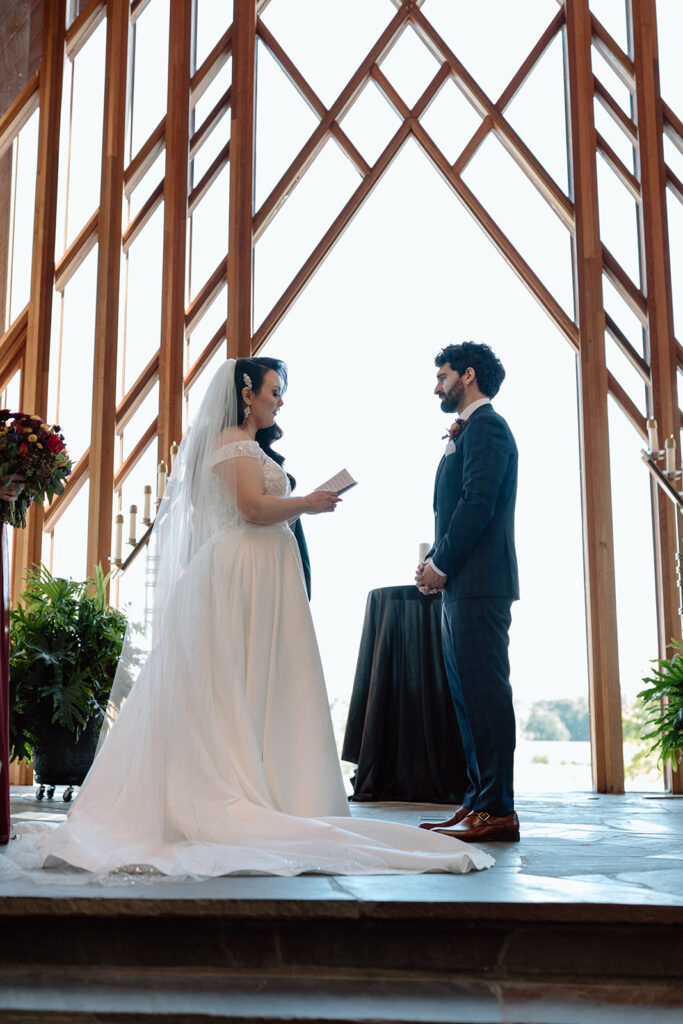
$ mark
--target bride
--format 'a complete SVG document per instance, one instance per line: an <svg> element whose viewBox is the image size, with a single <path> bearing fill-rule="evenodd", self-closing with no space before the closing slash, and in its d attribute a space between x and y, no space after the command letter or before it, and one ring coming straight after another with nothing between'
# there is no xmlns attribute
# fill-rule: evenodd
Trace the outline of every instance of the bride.
<svg viewBox="0 0 683 1024"><path fill-rule="evenodd" d="M431 871L464 872L489 866L493 860L475 847L413 827L351 818L336 751L321 663L309 608L296 540L288 524L301 515L333 512L340 498L333 492L317 491L302 497L292 496L289 480L268 442L281 434L275 423L287 377L284 363L260 357L225 361L216 374L177 457L152 533L158 567L147 657L141 658L139 636L127 637L112 694L109 721L114 720L65 823L30 828L7 848L9 861L28 869L63 863L100 875L127 870L148 870L182 877L264 873L284 876L312 872L353 875ZM144 663L131 689L131 681L140 660Z"/></svg>

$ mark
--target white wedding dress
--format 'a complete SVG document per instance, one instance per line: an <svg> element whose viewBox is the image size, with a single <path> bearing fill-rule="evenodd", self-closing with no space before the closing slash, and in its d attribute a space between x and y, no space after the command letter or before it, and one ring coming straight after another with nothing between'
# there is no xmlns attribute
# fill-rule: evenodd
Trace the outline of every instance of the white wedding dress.
<svg viewBox="0 0 683 1024"><path fill-rule="evenodd" d="M188 877L262 873L288 876L308 872L353 875L435 871L460 873L491 866L493 859L475 847L418 828L350 817L337 757L321 663L308 604L296 540L286 523L269 526L253 525L237 514L218 473L212 472L210 501L217 529L188 563L165 607L161 640L152 650L64 823L28 828L0 859L8 868L33 870L61 862L103 877L114 871L154 870L166 875ZM236 457L260 459L268 494L289 494L287 474L253 441L224 445L210 457L213 466Z"/></svg>

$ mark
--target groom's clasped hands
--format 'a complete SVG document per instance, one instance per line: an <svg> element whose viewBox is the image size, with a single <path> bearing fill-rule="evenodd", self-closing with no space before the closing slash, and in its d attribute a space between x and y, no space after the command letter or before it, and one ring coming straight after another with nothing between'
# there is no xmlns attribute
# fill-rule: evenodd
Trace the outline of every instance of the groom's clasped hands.
<svg viewBox="0 0 683 1024"><path fill-rule="evenodd" d="M416 584L421 593L426 594L432 594L444 591L448 578L434 571L429 561L419 563L416 570L415 579Z"/></svg>

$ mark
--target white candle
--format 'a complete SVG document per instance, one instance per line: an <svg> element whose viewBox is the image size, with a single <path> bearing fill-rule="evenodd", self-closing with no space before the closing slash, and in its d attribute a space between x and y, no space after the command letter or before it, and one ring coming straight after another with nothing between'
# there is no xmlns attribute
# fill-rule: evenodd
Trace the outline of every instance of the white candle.
<svg viewBox="0 0 683 1024"><path fill-rule="evenodd" d="M130 508L129 544L136 545L136 529L137 505L131 505Z"/></svg>
<svg viewBox="0 0 683 1024"><path fill-rule="evenodd" d="M427 543L423 542L419 544L419 555L418 559L419 563L423 563L425 561L426 557L431 545Z"/></svg>
<svg viewBox="0 0 683 1024"><path fill-rule="evenodd" d="M674 474L676 466L676 444L673 434L665 440L666 470L667 474Z"/></svg>
<svg viewBox="0 0 683 1024"><path fill-rule="evenodd" d="M649 448L651 452L655 453L659 451L657 423L655 419L650 417L647 421L647 427Z"/></svg>
<svg viewBox="0 0 683 1024"><path fill-rule="evenodd" d="M148 526L151 521L151 495L152 489L151 485L144 485L143 523Z"/></svg>
<svg viewBox="0 0 683 1024"><path fill-rule="evenodd" d="M120 565L122 558L123 526L124 522L124 517L122 513L118 513L115 518L115 530L114 553L113 562Z"/></svg>
<svg viewBox="0 0 683 1024"><path fill-rule="evenodd" d="M175 459L178 453L178 444L174 441L170 449L170 466L171 472L174 465Z"/></svg>
<svg viewBox="0 0 683 1024"><path fill-rule="evenodd" d="M157 483L157 501L160 502L163 496L166 487L167 469L165 462L161 461L158 468Z"/></svg>

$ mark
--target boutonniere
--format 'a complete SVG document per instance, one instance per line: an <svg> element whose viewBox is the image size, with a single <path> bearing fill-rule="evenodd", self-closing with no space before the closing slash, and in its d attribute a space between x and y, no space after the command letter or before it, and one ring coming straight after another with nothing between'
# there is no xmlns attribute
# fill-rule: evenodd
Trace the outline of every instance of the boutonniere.
<svg viewBox="0 0 683 1024"><path fill-rule="evenodd" d="M451 426L447 434L442 436L447 442L445 453L447 455L451 455L455 450L455 443L459 435L463 432L469 421L464 419L458 418Z"/></svg>

